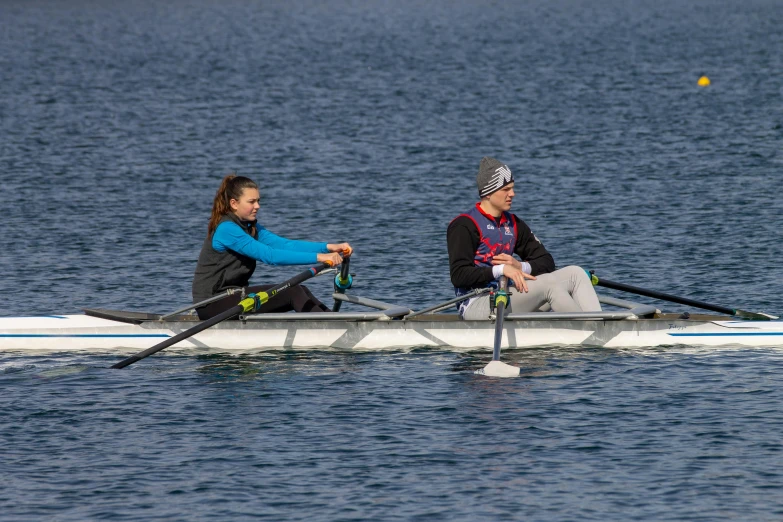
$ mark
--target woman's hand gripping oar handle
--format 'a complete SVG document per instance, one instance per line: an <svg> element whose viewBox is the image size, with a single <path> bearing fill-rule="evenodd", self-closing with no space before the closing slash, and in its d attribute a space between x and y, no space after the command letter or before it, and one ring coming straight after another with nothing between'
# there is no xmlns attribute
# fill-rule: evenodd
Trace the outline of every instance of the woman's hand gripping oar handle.
<svg viewBox="0 0 783 522"><path fill-rule="evenodd" d="M323 270L331 266L331 263L318 263L318 264L286 281L275 286L264 292L250 295L235 306L209 319L154 346L128 358L112 366L115 369L121 369L205 330L219 323L242 313L247 313L256 311L271 298L283 291L299 284L313 277Z"/></svg>
<svg viewBox="0 0 783 522"><path fill-rule="evenodd" d="M499 287L495 297L496 320L495 325L493 352L493 358L491 362L482 369L475 372L477 374L496 377L515 377L520 375L520 368L509 365L500 361L500 353L501 349L505 310L509 304L508 285L508 279L503 275L499 280Z"/></svg>

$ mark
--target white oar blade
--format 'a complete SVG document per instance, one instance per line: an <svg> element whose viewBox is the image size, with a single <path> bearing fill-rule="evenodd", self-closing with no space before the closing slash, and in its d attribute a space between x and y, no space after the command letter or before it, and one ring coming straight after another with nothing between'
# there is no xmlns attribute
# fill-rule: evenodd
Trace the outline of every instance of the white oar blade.
<svg viewBox="0 0 783 522"><path fill-rule="evenodd" d="M500 361L492 361L482 369L475 371L475 374L493 377L500 377L504 378L511 377L518 377L520 374L520 368L506 364Z"/></svg>
<svg viewBox="0 0 783 522"><path fill-rule="evenodd" d="M736 310L736 316L746 319L755 320L776 320L780 317L760 312L749 312L742 310Z"/></svg>

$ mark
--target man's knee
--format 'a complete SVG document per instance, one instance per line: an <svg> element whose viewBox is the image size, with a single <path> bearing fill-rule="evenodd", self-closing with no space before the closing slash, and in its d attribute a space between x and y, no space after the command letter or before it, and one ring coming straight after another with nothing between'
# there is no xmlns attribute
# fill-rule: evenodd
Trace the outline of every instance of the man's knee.
<svg viewBox="0 0 783 522"><path fill-rule="evenodd" d="M559 270L570 277L574 277L587 280L589 281L590 278L585 270L579 266L575 265L571 265Z"/></svg>

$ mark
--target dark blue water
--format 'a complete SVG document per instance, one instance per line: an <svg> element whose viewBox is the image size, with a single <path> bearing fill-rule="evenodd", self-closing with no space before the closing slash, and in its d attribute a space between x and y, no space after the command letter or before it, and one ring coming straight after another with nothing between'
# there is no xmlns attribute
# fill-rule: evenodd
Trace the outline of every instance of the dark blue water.
<svg viewBox="0 0 783 522"><path fill-rule="evenodd" d="M179 0L171 2L3 1L0 7L0 316L77 312L87 306L168 312L190 301L190 281L218 180L230 170L252 177L262 186L261 221L275 233L294 238L353 242L357 294L418 308L450 297L444 230L450 220L475 202L475 175L481 156L492 155L509 164L517 180L515 208L562 265L579 264L608 278L730 306L779 314L783 309L781 169L783 165L783 11L775 1L597 2L274 2ZM413 348L400 353L272 352L240 357L160 354L121 372L106 370L116 355L0 354L0 518L10 520L420 520L781 520L783 361L778 350L671 348L645 351L540 347L534 350L504 352L504 360L522 366L522 378L501 381L473 376L488 355ZM297 270L259 268L256 282L279 282ZM331 283L324 278L309 285L327 303ZM707 89L695 85L701 74L713 80Z"/></svg>

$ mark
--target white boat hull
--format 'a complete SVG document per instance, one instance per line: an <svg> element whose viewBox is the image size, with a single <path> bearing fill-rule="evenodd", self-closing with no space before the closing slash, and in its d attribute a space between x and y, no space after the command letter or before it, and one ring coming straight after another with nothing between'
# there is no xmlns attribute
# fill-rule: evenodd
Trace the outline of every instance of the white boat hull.
<svg viewBox="0 0 783 522"><path fill-rule="evenodd" d="M464 349L492 348L494 337L494 323L487 321L461 321L449 316L434 315L410 320L312 320L226 321L177 344L172 348L233 352L242 352L273 349L302 349L325 348L372 350L417 347L448 347ZM598 320L505 320L504 325L503 348L523 348L556 345L606 347L647 347L680 345L713 346L783 347L783 321L734 321L655 318L612 321ZM195 321L146 322L135 324L85 315L0 318L0 351L117 351L146 349L195 325Z"/></svg>

